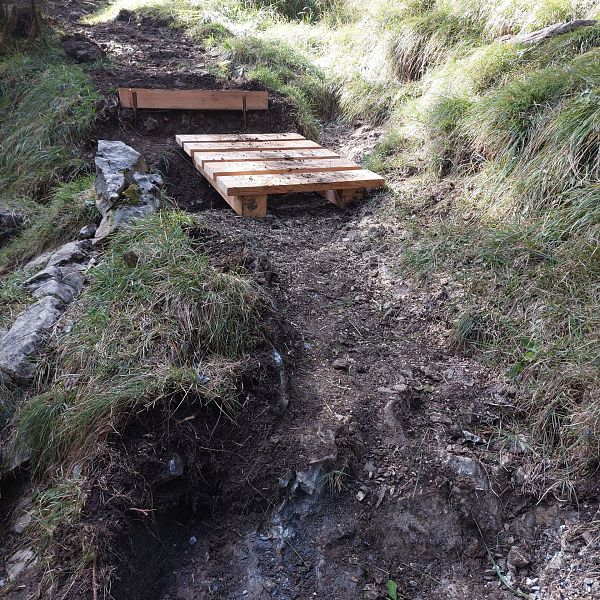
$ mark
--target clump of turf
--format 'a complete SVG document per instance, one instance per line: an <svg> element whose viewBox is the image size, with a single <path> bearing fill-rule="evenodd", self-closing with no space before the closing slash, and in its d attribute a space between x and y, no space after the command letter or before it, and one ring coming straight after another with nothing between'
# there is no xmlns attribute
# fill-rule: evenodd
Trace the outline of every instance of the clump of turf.
<svg viewBox="0 0 600 600"><path fill-rule="evenodd" d="M217 272L197 250L187 230L197 226L193 219L179 212L162 212L153 217L136 222L116 235L106 256L90 274L91 281L70 311L73 328L60 337L48 362L45 375L39 383L38 394L25 403L16 419L17 441L31 447L33 467L38 470L70 459L85 462L96 453L110 434L117 430L131 412L146 409L174 398L198 403L199 408L215 401L224 412L233 410L236 397L235 380L229 376L232 367L261 337L260 319L261 297L249 280L234 272Z"/></svg>

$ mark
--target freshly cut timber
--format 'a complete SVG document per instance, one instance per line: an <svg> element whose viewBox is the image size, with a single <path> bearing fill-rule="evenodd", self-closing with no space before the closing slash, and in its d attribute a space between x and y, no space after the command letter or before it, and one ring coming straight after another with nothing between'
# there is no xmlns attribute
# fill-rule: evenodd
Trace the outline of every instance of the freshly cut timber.
<svg viewBox="0 0 600 600"><path fill-rule="evenodd" d="M121 105L126 108L143 109L172 109L195 110L268 110L268 93L261 91L231 90L184 90L129 88L119 88L118 92Z"/></svg>
<svg viewBox="0 0 600 600"><path fill-rule="evenodd" d="M176 136L176 141L191 158L196 168L211 184L239 215L261 217L266 214L268 195L301 192L319 192L328 200L342 208L363 194L365 189L383 187L385 182L382 177L295 133L273 134L189 134Z"/></svg>

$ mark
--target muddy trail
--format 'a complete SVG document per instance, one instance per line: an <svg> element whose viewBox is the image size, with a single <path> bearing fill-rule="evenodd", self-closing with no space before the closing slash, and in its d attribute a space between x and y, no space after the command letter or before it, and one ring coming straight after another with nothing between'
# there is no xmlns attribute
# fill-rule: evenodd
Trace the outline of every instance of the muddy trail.
<svg viewBox="0 0 600 600"><path fill-rule="evenodd" d="M272 298L276 323L271 349L258 357L269 376L249 379L242 394L245 407L234 423L209 423L206 436L196 433L195 461L203 463L198 480L187 478L157 490L152 504L127 513L119 525L110 571L110 595L116 599L363 599L506 599L515 597L560 598L565 587L580 589L583 566L568 579L557 556L576 555L581 566L593 563L593 554L577 528L583 513L592 511L523 494L522 460L527 451L518 440L499 442L487 437L513 409L517 390L495 379L474 357L458 351L451 343L448 324L431 320L435 307L446 300L445 290L423 290L398 271L395 258L403 251L404 224L389 215L390 196L383 192L343 211L312 194L274 198L265 220L238 218L192 167L173 142L176 133L295 131L294 113L284 99L272 95L267 114L211 113L121 111L113 98L115 85L219 88L224 85L203 70L204 52L167 24L124 13L115 21L91 27L76 21L88 5L71 2L56 13L62 28L81 45L93 41L106 51L111 63L91 71L95 82L106 98L97 130L84 152L91 161L97 139L120 139L140 151L164 174L168 193L179 207L197 214L210 233L202 243L214 262L245 265ZM347 127L334 123L326 125L322 143L358 161L375 145L381 132L367 127ZM88 522L111 518L100 506L111 499L110 490L102 489L85 512ZM127 452L140 452L142 432L131 433ZM245 81L230 81L229 87L249 87ZM190 418L182 413L179 423L186 428ZM157 424L145 423L145 432Z"/></svg>

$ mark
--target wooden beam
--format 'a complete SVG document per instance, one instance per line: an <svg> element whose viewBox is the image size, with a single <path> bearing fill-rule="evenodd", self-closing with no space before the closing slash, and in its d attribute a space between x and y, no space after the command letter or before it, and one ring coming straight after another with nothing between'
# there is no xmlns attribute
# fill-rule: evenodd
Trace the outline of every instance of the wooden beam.
<svg viewBox="0 0 600 600"><path fill-rule="evenodd" d="M364 194L364 190L360 189L341 189L339 190L329 190L318 192L327 200L340 208L344 208L356 200L360 199Z"/></svg>
<svg viewBox="0 0 600 600"><path fill-rule="evenodd" d="M313 149L320 148L319 144L309 140L284 140L280 141L234 142L191 142L183 144L183 149L188 155L192 156L197 152L227 152L258 151L284 150L291 149Z"/></svg>
<svg viewBox="0 0 600 600"><path fill-rule="evenodd" d="M268 110L268 93L261 91L229 90L184 90L129 88L119 88L118 92L121 105L126 108L153 109L212 110Z"/></svg>
<svg viewBox="0 0 600 600"><path fill-rule="evenodd" d="M203 169L209 179L213 179L218 176L227 175L266 174L279 174L299 172L318 172L339 171L356 170L362 168L349 160L337 159L305 160L273 161L218 162L205 162Z"/></svg>
<svg viewBox="0 0 600 600"><path fill-rule="evenodd" d="M236 196L284 193L308 191L320 191L363 188L383 187L385 183L383 178L370 171L360 169L336 172L265 175L221 176L215 178L215 182L222 187L226 195Z"/></svg>
<svg viewBox="0 0 600 600"><path fill-rule="evenodd" d="M235 152L194 152L193 157L195 165L200 168L208 162L268 161L273 160L288 161L293 159L314 160L332 158L341 158L337 154L324 148L316 148L318 149L282 150Z"/></svg>
<svg viewBox="0 0 600 600"><path fill-rule="evenodd" d="M303 136L295 133L252 134L241 134L232 133L228 134L194 134L176 135L176 143L181 146L185 143L218 142L265 141L289 140L302 140L307 139Z"/></svg>

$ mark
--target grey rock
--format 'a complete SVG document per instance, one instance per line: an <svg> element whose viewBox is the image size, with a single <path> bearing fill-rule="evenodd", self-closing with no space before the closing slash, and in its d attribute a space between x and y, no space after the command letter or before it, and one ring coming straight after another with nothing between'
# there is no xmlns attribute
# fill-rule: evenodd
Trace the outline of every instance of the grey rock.
<svg viewBox="0 0 600 600"><path fill-rule="evenodd" d="M29 271L46 267L49 260L56 250L52 249L47 251L46 251L29 261L23 268L23 270Z"/></svg>
<svg viewBox="0 0 600 600"><path fill-rule="evenodd" d="M97 230L95 240L103 240L123 225L128 223L135 219L145 218L155 212L153 208L147 205L139 206L120 206L114 210L109 211L102 221Z"/></svg>
<svg viewBox="0 0 600 600"><path fill-rule="evenodd" d="M160 187L164 184L161 176L157 174L141 174L137 173L133 175L134 182L138 185L140 192L140 204L148 205L152 206L156 210L160 207Z"/></svg>
<svg viewBox="0 0 600 600"><path fill-rule="evenodd" d="M34 297L41 299L47 297L53 297L61 301L66 305L73 301L81 290L84 284L84 277L80 270L80 264L69 264L71 265L61 267L57 266L49 266L44 269L26 281L25 280L24 286L33 293ZM60 258L65 256L65 254L57 255L57 261L61 262ZM85 260L87 261L88 256L85 252Z"/></svg>
<svg viewBox="0 0 600 600"><path fill-rule="evenodd" d="M34 566L37 559L32 549L24 549L17 552L7 560L6 567L7 576L9 581L15 581L20 575Z"/></svg>
<svg viewBox="0 0 600 600"><path fill-rule="evenodd" d="M85 264L90 258L91 241L87 240L81 240L67 243L54 252L50 257L47 263L47 267L71 265L73 266L78 265L78 268L84 269L86 265Z"/></svg>
<svg viewBox="0 0 600 600"><path fill-rule="evenodd" d="M305 471L296 471L296 480L293 486L293 491L298 488L299 488L308 495L312 495L323 486L323 470L319 464L313 464Z"/></svg>
<svg viewBox="0 0 600 600"><path fill-rule="evenodd" d="M115 141L99 140L98 145L98 151L95 159L96 169L95 187L97 196L96 204L103 217L119 202L122 194L133 181L134 173L146 173L148 169L147 163L141 154L121 141Z"/></svg>
<svg viewBox="0 0 600 600"><path fill-rule="evenodd" d="M523 568L529 565L530 561L520 549L516 546L512 546L507 556L507 560L508 564L512 565L517 568Z"/></svg>
<svg viewBox="0 0 600 600"><path fill-rule="evenodd" d="M121 226L130 222L135 219L144 218L156 212L160 205L160 187L163 182L161 176L154 174L139 174L137 173L133 175L133 181L137 188L139 195L135 203L128 203L129 199L122 199L117 206L106 213L101 223L96 232L96 240L102 240L111 234Z"/></svg>
<svg viewBox="0 0 600 600"><path fill-rule="evenodd" d="M19 515L14 524L13 527L14 532L20 534L28 527L32 520L32 512L26 511Z"/></svg>
<svg viewBox="0 0 600 600"><path fill-rule="evenodd" d="M1 458L0 463L3 467L3 471L2 475L15 471L27 465L31 457L32 452L30 448L22 444L17 444L14 440L9 446L3 449L0 458Z"/></svg>
<svg viewBox="0 0 600 600"><path fill-rule="evenodd" d="M94 238L97 228L96 224L88 224L82 228L79 232L78 236L80 240L85 240L89 239Z"/></svg>
<svg viewBox="0 0 600 600"><path fill-rule="evenodd" d="M184 472L185 468L185 461L178 453L174 453L168 461L164 470L158 477L158 483L164 483L178 478L182 476Z"/></svg>
<svg viewBox="0 0 600 600"><path fill-rule="evenodd" d="M0 242L3 241L18 231L24 222L24 217L10 210L0 207Z"/></svg>
<svg viewBox="0 0 600 600"><path fill-rule="evenodd" d="M65 307L64 302L52 296L45 296L29 307L19 315L9 330L1 340L0 349L0 373L12 381L24 383L31 380L35 372L35 365L34 358L42 346L46 335L59 319Z"/></svg>
<svg viewBox="0 0 600 600"><path fill-rule="evenodd" d="M455 455L451 455L447 460L447 465L452 471L470 481L476 489L481 491L489 489L489 484L487 476L481 464L476 460L470 457Z"/></svg>

